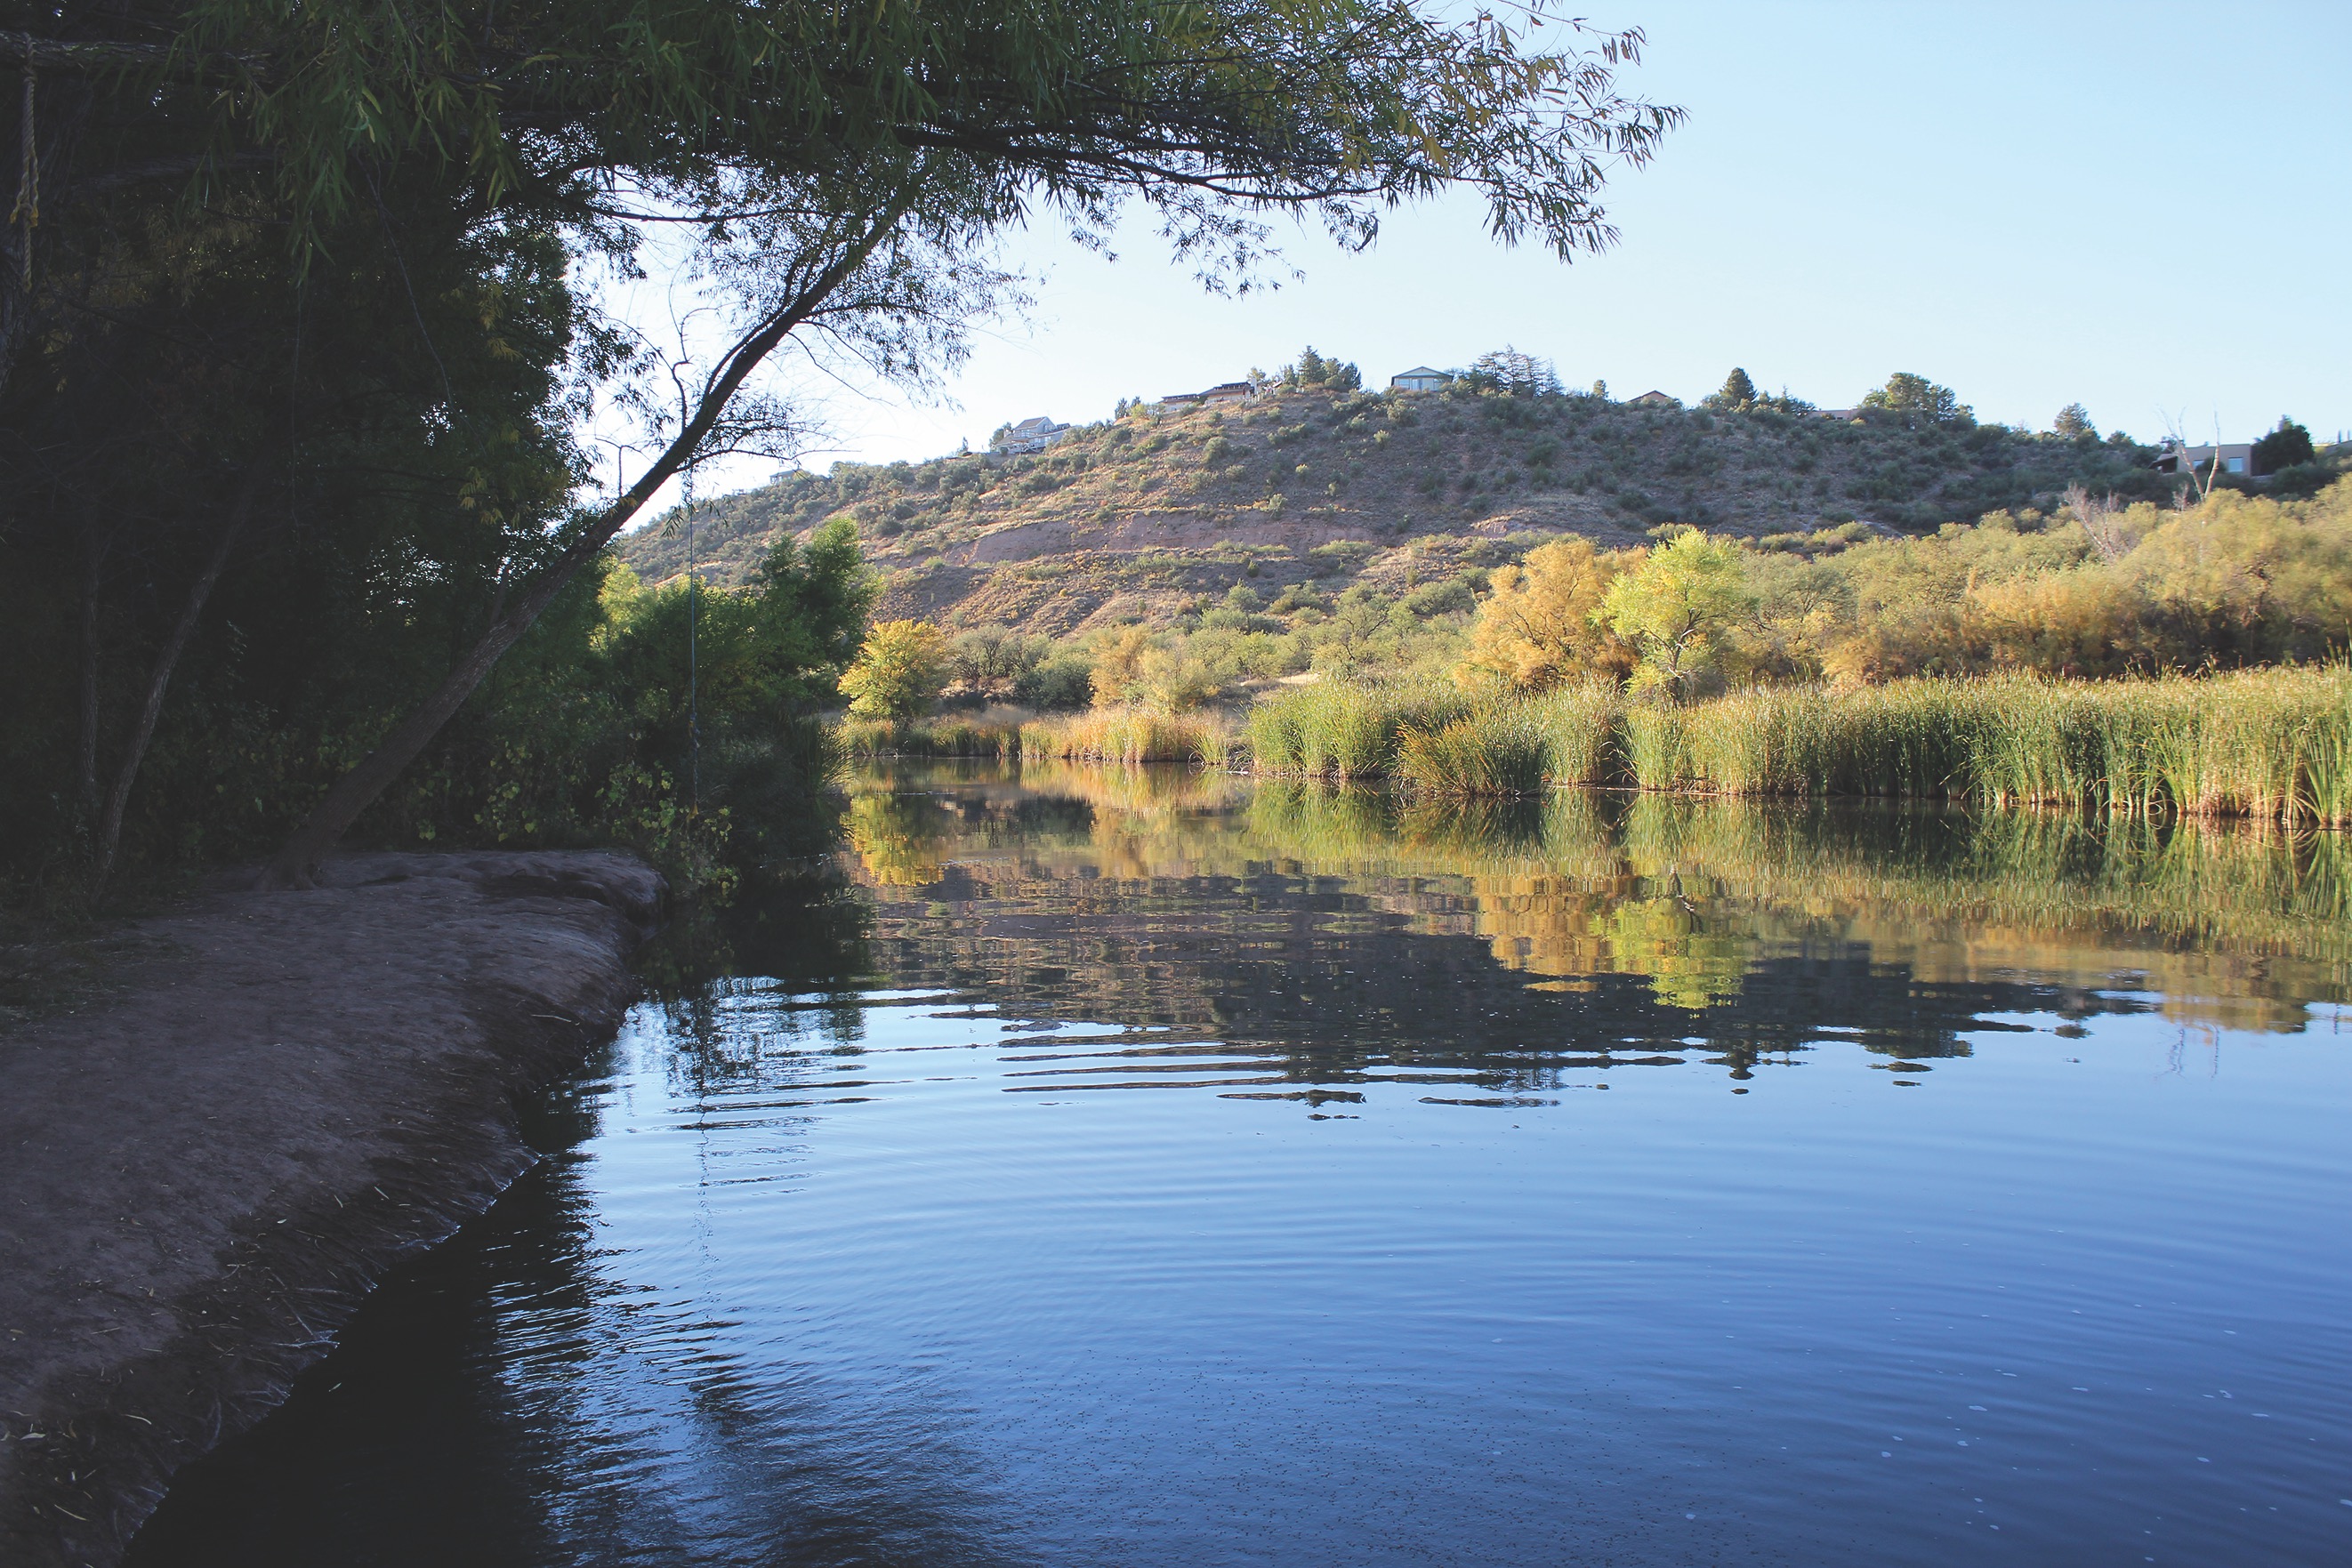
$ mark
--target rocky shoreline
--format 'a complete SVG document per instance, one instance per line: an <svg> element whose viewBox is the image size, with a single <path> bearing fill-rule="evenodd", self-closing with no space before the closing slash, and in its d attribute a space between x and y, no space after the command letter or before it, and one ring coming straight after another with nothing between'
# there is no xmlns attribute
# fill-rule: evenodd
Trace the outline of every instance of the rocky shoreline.
<svg viewBox="0 0 2352 1568"><path fill-rule="evenodd" d="M625 853L583 852L359 855L330 862L313 891L267 894L226 885L138 928L142 951L108 1003L0 1032L0 1559L17 1568L114 1564L176 1470L272 1410L387 1270L484 1210L535 1158L515 1130L517 1099L566 1071L615 1027L636 990L626 959L655 925L663 886L656 872Z"/></svg>

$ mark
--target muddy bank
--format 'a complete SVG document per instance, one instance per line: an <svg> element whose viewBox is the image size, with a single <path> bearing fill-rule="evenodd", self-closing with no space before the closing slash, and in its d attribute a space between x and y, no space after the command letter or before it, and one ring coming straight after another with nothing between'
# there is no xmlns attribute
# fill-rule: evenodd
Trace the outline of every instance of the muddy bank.
<svg viewBox="0 0 2352 1568"><path fill-rule="evenodd" d="M514 1099L569 1068L615 1025L635 991L625 960L656 918L660 879L625 854L360 855L330 863L317 890L285 894L219 890L139 927L141 952L101 1006L0 1032L0 1563L110 1565L178 1468L270 1410L389 1266L477 1214L532 1160L514 1130Z"/></svg>

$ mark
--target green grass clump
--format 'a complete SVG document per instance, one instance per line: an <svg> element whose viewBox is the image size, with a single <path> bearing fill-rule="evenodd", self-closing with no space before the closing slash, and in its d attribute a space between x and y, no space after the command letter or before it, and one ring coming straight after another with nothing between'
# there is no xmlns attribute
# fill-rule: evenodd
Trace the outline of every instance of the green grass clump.
<svg viewBox="0 0 2352 1568"><path fill-rule="evenodd" d="M1540 739L1543 749L1545 779L1550 783L1563 785L1596 785L1613 781L1618 766L1614 737L1620 704L1617 694L1608 686L1595 685L1563 687L1527 699L1522 712Z"/></svg>
<svg viewBox="0 0 2352 1568"><path fill-rule="evenodd" d="M1489 796L1535 794L1546 789L1549 751L1544 733L1525 703L1514 700L1481 706L1433 730L1407 724L1399 728L1391 777L1414 791L1441 796Z"/></svg>
<svg viewBox="0 0 2352 1568"><path fill-rule="evenodd" d="M951 717L908 720L844 719L836 728L839 744L847 755L863 758L889 757L976 758L1010 759L1019 755L1019 729L1013 725Z"/></svg>
<svg viewBox="0 0 2352 1568"><path fill-rule="evenodd" d="M1032 720L1019 728L1019 756L1024 759L1046 759L1120 763L1223 761L1228 739L1221 725L1201 714L1170 715L1141 707L1108 707L1058 718Z"/></svg>
<svg viewBox="0 0 2352 1568"><path fill-rule="evenodd" d="M2336 666L2276 668L2208 676L2067 683L2032 675L1907 681L1843 692L1822 687L1752 688L1685 709L1626 708L1619 729L1631 776L1639 786L1736 795L1852 795L1952 798L1988 806L2064 806L2124 816L2235 816L2337 825L2352 816L2352 672Z"/></svg>
<svg viewBox="0 0 2352 1568"><path fill-rule="evenodd" d="M1407 729L1433 732L1469 715L1476 705L1468 695L1448 685L1425 682L1365 683L1327 680L1288 689L1261 700L1251 711L1247 733L1254 766L1262 773L1345 779L1389 778L1398 769L1400 739Z"/></svg>
<svg viewBox="0 0 2352 1568"><path fill-rule="evenodd" d="M1544 785L1628 782L1638 789L1742 796L1847 795L1959 800L1988 807L2063 807L2127 817L2237 817L2333 827L2352 822L2352 667L2286 666L2197 677L2069 683L2029 674L1902 681L1869 687L1757 686L1683 708L1624 697L1602 686L1529 696L1326 683L1262 701L1248 723L1256 769L1276 775L1392 779L1423 793L1514 795Z"/></svg>

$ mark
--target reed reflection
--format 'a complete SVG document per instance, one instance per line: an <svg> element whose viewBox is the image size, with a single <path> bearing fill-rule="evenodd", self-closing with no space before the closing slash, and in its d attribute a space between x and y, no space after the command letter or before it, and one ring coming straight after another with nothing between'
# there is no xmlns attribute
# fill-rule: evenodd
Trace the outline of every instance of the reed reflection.
<svg viewBox="0 0 2352 1568"><path fill-rule="evenodd" d="M1529 1093L1558 1086L1559 1074L1705 1059L1739 1076L1829 1039L1857 1041L1905 1072L1969 1053L1968 1036L2020 1025L2003 1016L2157 1011L2189 1026L2300 1030L2312 1003L2341 1000L2352 955L2345 854L2335 837L2195 826L2170 829L2010 812L1981 821L1957 810L1711 802L1675 796L1563 793L1536 800L1464 804L1178 770L964 766L879 771L858 781L848 865L874 897L877 964L903 983L934 984L983 998L1012 1014L1174 1030L1144 1073L1132 1057L1069 1068L1066 1077L1234 1089L1232 1071L1173 1071L1181 1051L1326 1090L1402 1071Z"/></svg>

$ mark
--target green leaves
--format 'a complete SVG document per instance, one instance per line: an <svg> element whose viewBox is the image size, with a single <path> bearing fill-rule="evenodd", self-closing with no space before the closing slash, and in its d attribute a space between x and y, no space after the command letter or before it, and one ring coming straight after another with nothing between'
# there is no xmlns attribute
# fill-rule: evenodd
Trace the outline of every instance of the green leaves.
<svg viewBox="0 0 2352 1568"><path fill-rule="evenodd" d="M1225 279L1241 281L1264 247L1252 211L1310 211L1348 243L1369 243L1381 208L1465 183L1486 196L1490 230L1509 241L1535 234L1564 256L1612 240L1597 199L1606 165L1645 163L1683 112L1623 95L1614 72L1637 58L1643 37L1565 21L1558 45L1534 50L1491 15L1444 22L1405 0L1215 0L1189 4L981 0L820 6L770 0L460 0L397 8L365 0L199 0L173 13L179 43L147 70L152 89L197 86L216 157L262 153L307 238L362 203L371 170L420 159L462 180L482 204L559 210L585 222L618 195L710 217L732 182L793 181L856 163L945 150L963 161L962 179L1019 186L1099 232L1124 194L1157 207L1172 239Z"/></svg>
<svg viewBox="0 0 2352 1568"><path fill-rule="evenodd" d="M1636 646L1640 655L1630 683L1634 689L1657 689L1683 701L1717 674L1736 628L1755 608L1755 597L1746 582L1741 553L1735 543L1691 529L1654 549L1640 566L1612 580L1598 612L1617 634Z"/></svg>

